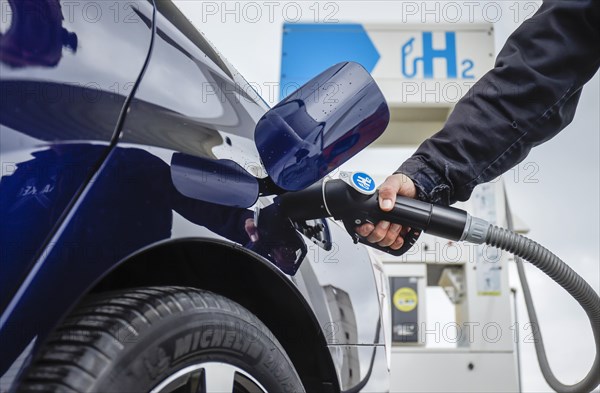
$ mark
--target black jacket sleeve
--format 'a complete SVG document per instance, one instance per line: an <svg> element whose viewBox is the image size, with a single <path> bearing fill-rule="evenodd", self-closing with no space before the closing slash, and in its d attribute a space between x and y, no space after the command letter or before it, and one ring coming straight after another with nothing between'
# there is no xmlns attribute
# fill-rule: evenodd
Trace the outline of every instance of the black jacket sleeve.
<svg viewBox="0 0 600 393"><path fill-rule="evenodd" d="M419 199L445 204L468 200L475 185L494 179L523 160L533 147L550 139L570 123L573 118L583 85L593 76L600 66L600 1L596 0L545 1L536 14L520 26L509 38L497 58L494 68L482 77L457 104L442 130L424 142L412 156L397 171L408 175L416 184Z"/></svg>

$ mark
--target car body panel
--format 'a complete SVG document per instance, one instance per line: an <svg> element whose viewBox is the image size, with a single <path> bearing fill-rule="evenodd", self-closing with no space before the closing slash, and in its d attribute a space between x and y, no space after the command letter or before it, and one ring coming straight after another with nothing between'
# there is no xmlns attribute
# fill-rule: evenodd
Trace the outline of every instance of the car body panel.
<svg viewBox="0 0 600 393"><path fill-rule="evenodd" d="M20 1L10 0L8 9L3 9L3 19L9 18L12 22L0 41L0 56L1 92L0 131L2 166L0 189L1 248L0 309L4 309L59 221L107 152L128 92L140 73L147 54L151 37L149 28L139 18L132 23L120 23L111 17L109 3L94 3L93 9L105 17L91 24L82 17L75 17L75 12L84 12L80 3L77 9L60 4L57 0ZM135 14L132 7L139 7L137 12L151 15L152 5L144 2L131 2L120 11ZM80 149L62 148L63 144L79 143ZM117 40L118 35L128 35L127 42Z"/></svg>
<svg viewBox="0 0 600 393"><path fill-rule="evenodd" d="M18 371L19 367L10 367L24 362L34 345L49 326L42 326L38 314L39 307L60 308L64 314L69 304L52 304L52 297L61 287L58 275L46 288L44 298L30 309L19 308L47 253L53 247L52 240L61 224L66 220L96 171L107 156L128 97L141 73L150 48L152 33L149 23L154 11L152 3L144 0L121 3L97 2L60 2L56 0L9 0L9 8L3 8L3 18L8 18L9 27L0 38L0 79L1 89L0 129L2 170L0 184L1 257L0 264L0 310L0 340L3 344L0 359L0 385L3 390ZM21 312L28 316L24 321L13 318ZM70 282L64 281L61 286L69 286ZM49 321L51 327L57 322Z"/></svg>
<svg viewBox="0 0 600 393"><path fill-rule="evenodd" d="M91 288L112 271L138 253L166 242L194 240L225 244L245 252L249 256L248 263L277 265L277 253L260 250L247 232L248 220L256 220L255 208L265 211L272 206L272 197L262 197L250 208L230 207L184 196L174 187L170 165L174 154L185 154L209 160L230 159L258 178L266 176L253 141L254 125L268 108L244 79L214 49L170 2L158 2L154 43L146 70L138 85L122 124L122 132L113 139L119 143L110 145L110 138L103 143L94 137L84 137L85 141L64 141L41 144L35 138L30 145L45 152L59 144L63 156L100 157L103 161L92 178L83 180L81 188L50 235L47 246L19 277L15 276L20 288L3 314L0 326L0 341L4 343L0 376L1 389L12 386L15 379L29 364L50 333ZM333 246L329 251L303 237L308 249L298 273L292 277L279 273L280 278L293 284L296 293L310 308L309 317L316 320L331 349L353 346L360 352L361 364L376 350L378 360L385 355L379 291L371 259L363 246L355 245L342 227L332 221L327 221ZM276 231L267 231L265 242L292 243L284 237L278 239ZM31 126L45 136L60 131L60 125L49 124L46 129ZM151 15L145 10L135 14L147 31ZM340 374L344 369L344 355L331 358ZM107 98L106 91L101 89L97 103ZM362 379L372 375L361 372ZM137 48L136 55L144 52Z"/></svg>

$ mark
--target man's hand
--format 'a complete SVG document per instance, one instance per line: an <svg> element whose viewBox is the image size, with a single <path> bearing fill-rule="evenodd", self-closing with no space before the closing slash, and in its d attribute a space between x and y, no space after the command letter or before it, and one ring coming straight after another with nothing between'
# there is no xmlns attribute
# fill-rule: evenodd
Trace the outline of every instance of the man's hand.
<svg viewBox="0 0 600 393"><path fill-rule="evenodd" d="M383 247L389 247L392 249L397 250L401 248L404 242L403 237L411 228L402 228L402 226L397 224L391 224L387 221L381 221L375 225L368 223L356 228L356 232L360 235L367 238L369 242L378 244ZM395 174L388 177L385 181L379 188L379 202L380 208L384 211L391 211L396 201L396 195L399 195L412 198L416 198L416 189L412 180L403 174Z"/></svg>

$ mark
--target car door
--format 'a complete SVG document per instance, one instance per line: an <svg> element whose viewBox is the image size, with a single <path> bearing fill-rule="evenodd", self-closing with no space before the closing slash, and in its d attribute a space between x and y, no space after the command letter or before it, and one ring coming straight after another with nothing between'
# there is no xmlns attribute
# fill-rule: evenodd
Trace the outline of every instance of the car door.
<svg viewBox="0 0 600 393"><path fill-rule="evenodd" d="M9 326L10 316L24 290L27 276L51 241L52 236L63 221L107 155L116 136L131 93L141 73L149 51L152 35L153 3L145 0L123 2L115 1L6 0L2 2L2 21L0 32L0 159L1 163L0 196L0 308L2 315L0 326L3 332L16 329L23 333L9 336L23 338L32 326ZM4 345L0 368L2 383L11 379L7 368L19 369L13 360L28 344L18 339Z"/></svg>
<svg viewBox="0 0 600 393"><path fill-rule="evenodd" d="M2 3L3 32L0 36L0 84L1 98L0 121L0 157L2 164L0 187L0 247L2 251L0 262L0 310L4 308L57 226L105 156L112 140L129 94L140 74L150 46L152 6L148 1L110 2L39 0L10 0Z"/></svg>

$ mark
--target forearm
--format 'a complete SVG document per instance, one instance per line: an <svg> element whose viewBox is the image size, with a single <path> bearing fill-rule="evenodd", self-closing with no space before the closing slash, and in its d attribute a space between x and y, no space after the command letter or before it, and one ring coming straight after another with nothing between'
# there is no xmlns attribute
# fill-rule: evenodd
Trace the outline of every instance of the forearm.
<svg viewBox="0 0 600 393"><path fill-rule="evenodd" d="M419 197L434 202L451 204L458 200L467 200L476 185L493 179L522 161L533 147L550 139L572 121L582 86L593 76L600 64L600 1L571 1L545 2L535 16L528 20L513 33L498 56L495 67L477 82L469 92L458 103L442 130L424 142L412 156L398 170L412 178L419 192Z"/></svg>

